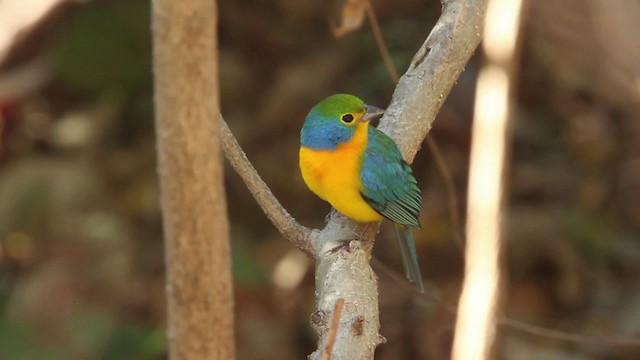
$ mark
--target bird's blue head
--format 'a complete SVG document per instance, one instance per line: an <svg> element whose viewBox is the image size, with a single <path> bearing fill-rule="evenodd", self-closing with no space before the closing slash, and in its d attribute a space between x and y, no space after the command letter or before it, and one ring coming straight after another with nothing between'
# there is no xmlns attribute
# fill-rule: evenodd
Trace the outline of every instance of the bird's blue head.
<svg viewBox="0 0 640 360"><path fill-rule="evenodd" d="M360 125L367 126L368 121L381 114L383 110L365 104L362 100L355 96L346 94L335 94L326 98L313 107L306 118L301 133L301 145L305 147L317 150L334 150L338 145L349 141L354 134L356 129Z"/></svg>

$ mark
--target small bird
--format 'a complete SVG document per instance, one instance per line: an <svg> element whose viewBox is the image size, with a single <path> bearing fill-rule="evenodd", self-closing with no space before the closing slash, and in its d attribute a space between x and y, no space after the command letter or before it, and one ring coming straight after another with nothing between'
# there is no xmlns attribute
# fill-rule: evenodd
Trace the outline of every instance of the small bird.
<svg viewBox="0 0 640 360"><path fill-rule="evenodd" d="M386 218L394 222L403 260L404 271L408 279L416 285L420 292L425 292L416 252L412 228L420 228L419 215L421 208L421 193L410 167L403 159L396 143L384 133L369 125L369 121L381 115L384 110L367 105L356 96L345 94L336 94L326 98L312 108L306 118L301 131L301 146L299 156L299 164L303 178L309 189L322 199L328 202L338 211L357 222L364 223L379 221Z"/></svg>

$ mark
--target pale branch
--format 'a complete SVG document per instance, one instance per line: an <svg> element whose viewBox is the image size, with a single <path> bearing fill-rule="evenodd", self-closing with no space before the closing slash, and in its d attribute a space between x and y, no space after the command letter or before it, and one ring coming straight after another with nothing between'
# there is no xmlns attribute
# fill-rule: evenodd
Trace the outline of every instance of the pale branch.
<svg viewBox="0 0 640 360"><path fill-rule="evenodd" d="M267 216L283 235L287 239L294 245L299 248L311 257L315 257L314 245L311 241L312 230L299 224L278 201L269 188L259 175L236 140L221 114L219 116L219 126L223 150L227 158L234 169L241 177L243 181L262 209Z"/></svg>
<svg viewBox="0 0 640 360"><path fill-rule="evenodd" d="M449 200L449 210L452 223L454 241L464 257L464 239L461 232L458 199L457 193L452 178L451 171L443 157L435 138L432 136L426 136L425 140L435 160L440 173L445 184ZM398 84L399 76L394 66L380 28L375 11L370 3L367 3L366 10L367 16L373 32L375 40L388 73L392 80L394 85Z"/></svg>
<svg viewBox="0 0 640 360"><path fill-rule="evenodd" d="M605 335L588 334L562 331L536 325L506 317L499 316L496 319L497 324L510 330L516 330L529 335L536 336L547 339L579 344L587 344L596 345L602 347L625 347L640 348L640 338ZM387 265L372 257L371 263L378 272L388 277L405 291L409 293L417 293L415 287L406 282L405 277ZM452 315L457 316L458 312L456 305L449 303L441 298L435 291L427 291L425 294L417 294L423 302L423 306L432 306L436 305L445 310Z"/></svg>
<svg viewBox="0 0 640 360"><path fill-rule="evenodd" d="M312 317L312 325L320 337L317 350L309 356L309 360L321 360L325 348L331 341L332 336L328 322L334 315L334 303L343 298L345 303L331 355L331 360L372 359L378 345L386 341L379 333L380 326L378 300L377 277L369 265L372 242L354 240L356 233L356 224L336 211L332 211L328 223L321 231L316 241L316 306L317 310ZM367 232L376 230L370 225Z"/></svg>
<svg viewBox="0 0 640 360"><path fill-rule="evenodd" d="M442 14L431 33L413 59L408 70L399 81L390 104L381 121L379 128L395 140L408 162L412 160L429 130L442 104L479 43L485 7L485 0L449 0L444 3ZM369 263L373 239L379 224L370 225L362 241L351 241L336 252L335 247L346 236L353 235L357 225L351 220L332 211L329 222L316 239L317 260L316 275L316 301L318 313L330 314L337 299L344 298L346 311L341 322L362 324L362 331L354 335L349 326L340 326L332 355L332 359L372 359L375 349L384 339L379 333L378 293L377 280ZM309 358L319 360L329 335L327 327L315 327L320 336L318 348Z"/></svg>
<svg viewBox="0 0 640 360"><path fill-rule="evenodd" d="M482 21L486 5L486 0L443 0L443 12L429 36L413 58L408 70L400 79L389 106L378 127L396 141L407 161L411 162L432 125L445 99L479 43L483 25Z"/></svg>
<svg viewBox="0 0 640 360"><path fill-rule="evenodd" d="M511 146L511 129L515 73L518 55L518 34L521 27L522 0L488 0L485 23L487 32L483 33L485 62L478 76L477 82L468 177L465 264L465 273L456 322L452 353L452 360L481 359L492 359L496 348L496 318L499 310L501 274L501 250L505 235L503 223L504 219L506 191L505 170Z"/></svg>

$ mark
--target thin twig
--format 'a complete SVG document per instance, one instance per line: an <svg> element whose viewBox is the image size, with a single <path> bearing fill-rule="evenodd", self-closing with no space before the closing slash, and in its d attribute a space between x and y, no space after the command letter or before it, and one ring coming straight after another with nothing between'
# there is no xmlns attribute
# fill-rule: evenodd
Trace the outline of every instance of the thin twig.
<svg viewBox="0 0 640 360"><path fill-rule="evenodd" d="M407 281L405 276L382 262L373 256L371 260L372 267L375 267L377 273L381 273L387 276L392 280L394 284L399 285L402 289L416 298L423 301L425 305L435 304L439 305L449 312L454 315L457 313L457 309L454 305L450 304L443 300L437 294L427 291L421 294L414 284Z"/></svg>
<svg viewBox="0 0 640 360"><path fill-rule="evenodd" d="M435 139L428 133L425 140L436 161L437 166L445 184L449 201L449 210L452 223L452 230L454 241L460 251L464 255L464 240L461 232L460 217L460 212L458 202L458 197L450 170L443 156ZM367 16L378 48L386 69L394 84L398 83L399 77L391 58L374 10L370 2L367 2L366 9Z"/></svg>
<svg viewBox="0 0 640 360"><path fill-rule="evenodd" d="M625 338L605 336L586 335L582 334L562 331L535 325L506 317L499 317L496 322L502 326L520 331L527 334L544 338L568 342L583 344L592 344L596 343L608 346L635 347L640 347L640 338ZM402 274L383 263L374 257L371 257L371 264L376 270L392 279L394 284L398 285L405 291L422 299L428 304L438 304L443 309L455 316L458 312L456 306L447 302L437 295L429 292L419 293L413 285L408 282Z"/></svg>
<svg viewBox="0 0 640 360"><path fill-rule="evenodd" d="M452 224L452 231L454 242L464 258L464 237L461 230L460 212L458 198L450 168L446 162L434 137L428 134L425 140L430 149L433 156L436 161L437 166L442 177L446 187L449 205L449 211Z"/></svg>
<svg viewBox="0 0 640 360"><path fill-rule="evenodd" d="M266 183L262 180L233 135L221 114L219 120L220 132L223 149L228 160L239 175L266 215L284 236L288 240L294 245L299 248L312 258L316 256L313 245L310 239L312 230L298 223L277 200Z"/></svg>
<svg viewBox="0 0 640 360"><path fill-rule="evenodd" d="M539 326L516 320L505 318L498 318L498 324L510 327L532 335L569 342L584 344L592 344L611 345L623 347L636 347L640 348L640 338L623 338L606 336L586 335L555 330Z"/></svg>
<svg viewBox="0 0 640 360"><path fill-rule="evenodd" d="M500 325L508 328L515 329L527 334L544 338L561 341L583 344L592 344L596 343L606 346L640 347L640 338L626 338L607 336L588 335L557 330L535 325L506 317L498 317L497 322ZM445 310L454 316L457 315L458 311L456 306L447 302L437 295L428 292L420 294L416 291L415 287L406 281L403 275L391 268L374 257L372 257L371 264L381 273L389 277L404 290L421 298L427 303L440 305Z"/></svg>
<svg viewBox="0 0 640 360"><path fill-rule="evenodd" d="M370 2L367 2L365 7L368 19L372 28L373 33L375 40L388 73L391 77L394 84L397 84L399 80L399 75L394 66L377 20L376 14Z"/></svg>
<svg viewBox="0 0 640 360"><path fill-rule="evenodd" d="M331 327L328 334L328 340L321 360L329 360L334 346L339 325L341 315L345 301L344 298L339 298L336 302L334 309Z"/></svg>

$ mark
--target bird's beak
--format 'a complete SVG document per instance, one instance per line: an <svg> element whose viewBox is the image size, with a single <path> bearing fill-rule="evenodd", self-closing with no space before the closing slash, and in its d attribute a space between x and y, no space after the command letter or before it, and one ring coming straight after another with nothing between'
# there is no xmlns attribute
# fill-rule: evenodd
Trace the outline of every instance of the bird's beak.
<svg viewBox="0 0 640 360"><path fill-rule="evenodd" d="M383 109L381 109L377 107L369 105L364 105L365 110L365 114L363 116L363 121L367 122L378 117L384 113L386 111Z"/></svg>

